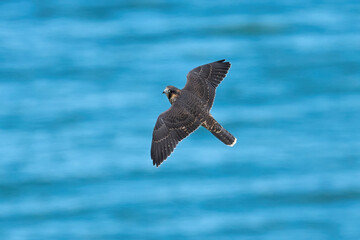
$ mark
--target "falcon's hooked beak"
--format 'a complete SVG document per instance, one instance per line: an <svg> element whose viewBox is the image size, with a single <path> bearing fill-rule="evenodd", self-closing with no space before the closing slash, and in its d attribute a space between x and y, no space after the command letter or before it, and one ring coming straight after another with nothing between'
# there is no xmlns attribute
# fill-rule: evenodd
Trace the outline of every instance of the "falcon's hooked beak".
<svg viewBox="0 0 360 240"><path fill-rule="evenodd" d="M168 94L169 93L169 89L167 88L166 87L162 93L164 94Z"/></svg>

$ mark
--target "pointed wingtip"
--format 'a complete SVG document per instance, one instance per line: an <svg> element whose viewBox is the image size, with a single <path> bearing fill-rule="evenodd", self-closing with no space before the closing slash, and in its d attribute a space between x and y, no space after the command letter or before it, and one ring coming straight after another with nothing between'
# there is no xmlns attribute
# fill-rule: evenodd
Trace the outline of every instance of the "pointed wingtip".
<svg viewBox="0 0 360 240"><path fill-rule="evenodd" d="M229 69L231 65L231 63L229 62L225 60L227 59L224 59L216 61L216 63L222 63L228 65Z"/></svg>
<svg viewBox="0 0 360 240"><path fill-rule="evenodd" d="M234 142L230 145L228 146L232 147L236 144L237 140L237 138L235 138Z"/></svg>
<svg viewBox="0 0 360 240"><path fill-rule="evenodd" d="M160 166L163 161L159 161L158 159L152 159L153 161L153 166L155 166L157 168Z"/></svg>
<svg viewBox="0 0 360 240"><path fill-rule="evenodd" d="M159 165L160 165L157 161L153 160L153 166L159 167Z"/></svg>

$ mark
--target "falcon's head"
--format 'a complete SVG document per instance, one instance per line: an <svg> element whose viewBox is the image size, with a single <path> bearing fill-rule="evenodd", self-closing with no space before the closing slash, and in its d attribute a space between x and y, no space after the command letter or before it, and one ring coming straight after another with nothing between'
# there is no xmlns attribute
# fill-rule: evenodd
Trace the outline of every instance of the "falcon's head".
<svg viewBox="0 0 360 240"><path fill-rule="evenodd" d="M181 91L181 90L173 86L168 86L164 89L163 93L165 93L171 104L175 102L178 96L180 95Z"/></svg>

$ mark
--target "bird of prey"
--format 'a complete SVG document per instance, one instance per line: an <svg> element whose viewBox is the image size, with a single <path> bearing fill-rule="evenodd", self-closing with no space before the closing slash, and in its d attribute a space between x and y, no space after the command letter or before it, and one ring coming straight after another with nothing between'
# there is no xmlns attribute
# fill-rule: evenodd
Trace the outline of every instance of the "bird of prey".
<svg viewBox="0 0 360 240"><path fill-rule="evenodd" d="M151 156L153 163L157 168L171 154L179 142L185 138L201 126L205 127L216 137L224 143L232 147L236 144L237 139L217 122L210 113L214 101L216 88L225 77L231 65L231 64L224 59L197 67L192 70L188 73L186 85L181 90L173 86L167 86L163 92L167 97L171 104L170 108L159 115L154 128L153 133L151 149Z"/></svg>

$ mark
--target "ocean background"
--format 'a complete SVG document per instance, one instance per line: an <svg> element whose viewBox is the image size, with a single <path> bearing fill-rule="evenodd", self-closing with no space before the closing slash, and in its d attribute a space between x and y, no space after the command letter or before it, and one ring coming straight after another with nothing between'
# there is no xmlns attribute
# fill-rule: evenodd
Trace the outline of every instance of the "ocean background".
<svg viewBox="0 0 360 240"><path fill-rule="evenodd" d="M69 239L184 240L220 239L273 240L360 240L360 4L359 0L319 1L312 0L296 1L223 1L187 0L183 1L145 0L114 1L110 0L46 0L1 0L0 5L0 239L8 240ZM170 158L158 168L151 166L150 149L153 128L158 115L170 106L162 91L168 84L183 88L188 71L197 66L225 58L233 64L226 78L218 88L212 115L239 140L233 148L229 148L204 129L200 129L180 143Z"/></svg>

